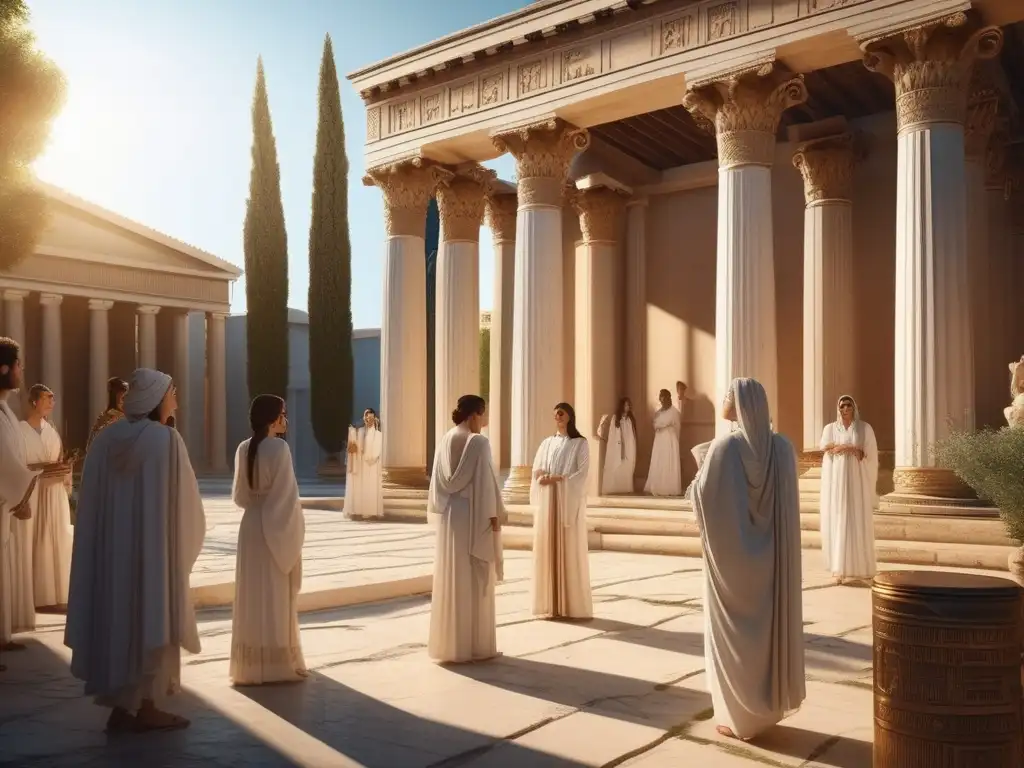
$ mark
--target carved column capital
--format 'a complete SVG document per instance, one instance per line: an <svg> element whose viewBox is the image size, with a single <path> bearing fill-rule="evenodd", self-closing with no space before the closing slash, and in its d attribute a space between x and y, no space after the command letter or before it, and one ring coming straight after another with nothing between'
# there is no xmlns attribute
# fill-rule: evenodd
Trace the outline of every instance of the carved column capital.
<svg viewBox="0 0 1024 768"><path fill-rule="evenodd" d="M493 193L486 198L486 222L492 232L494 243L509 242L514 242L516 237L516 213L518 205L518 199L516 194L506 193Z"/></svg>
<svg viewBox="0 0 1024 768"><path fill-rule="evenodd" d="M862 154L861 144L853 133L842 134L813 140L800 144L793 156L793 163L803 178L806 204L811 205L825 200L848 201L852 200L852 183L855 160Z"/></svg>
<svg viewBox="0 0 1024 768"><path fill-rule="evenodd" d="M450 242L459 240L477 242L484 215L485 198L496 177L495 172L474 164L454 170L452 176L442 180L436 191L441 229L441 236L444 241Z"/></svg>
<svg viewBox="0 0 1024 768"><path fill-rule="evenodd" d="M999 109L1000 93L994 83L988 65L992 62L983 62L974 67L969 86L965 122L965 154L968 160L984 163L990 140L996 127Z"/></svg>
<svg viewBox="0 0 1024 768"><path fill-rule="evenodd" d="M553 118L492 135L492 142L499 151L512 154L516 161L519 205L538 205L561 206L564 187L572 160L577 153L586 149L590 142L589 133L558 118Z"/></svg>
<svg viewBox="0 0 1024 768"><path fill-rule="evenodd" d="M407 161L371 168L363 178L363 185L379 187L383 195L385 206L385 227L388 236L425 236L427 206L439 183L450 178L452 173L419 157Z"/></svg>
<svg viewBox="0 0 1024 768"><path fill-rule="evenodd" d="M723 167L752 164L770 166L774 159L775 138L781 116L785 110L806 101L808 93L801 75L795 75L772 61L739 71L717 79L694 83L684 95L683 105L701 124L713 124L717 140L719 165Z"/></svg>
<svg viewBox="0 0 1024 768"><path fill-rule="evenodd" d="M973 16L960 12L941 19L863 42L864 64L870 70L884 75L894 83L896 90L896 107L899 132L934 123L966 123L968 96L974 62L993 58L999 54L1003 41L1003 31L997 26L980 27Z"/></svg>
<svg viewBox="0 0 1024 768"><path fill-rule="evenodd" d="M582 238L585 243L600 242L617 242L621 239L622 222L627 200L624 193L604 187L595 187L583 190L574 190L569 193L570 201L579 216Z"/></svg>

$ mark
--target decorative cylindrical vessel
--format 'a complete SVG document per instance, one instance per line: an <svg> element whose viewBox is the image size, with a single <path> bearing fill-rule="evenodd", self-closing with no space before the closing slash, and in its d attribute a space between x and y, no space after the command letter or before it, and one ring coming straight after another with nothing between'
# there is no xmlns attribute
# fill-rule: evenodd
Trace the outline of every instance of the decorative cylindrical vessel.
<svg viewBox="0 0 1024 768"><path fill-rule="evenodd" d="M874 703L874 768L1024 768L1024 740L1022 736L1022 688L1021 667L1024 636L1021 587L1006 578L933 571L889 571L876 576L873 591Z"/></svg>

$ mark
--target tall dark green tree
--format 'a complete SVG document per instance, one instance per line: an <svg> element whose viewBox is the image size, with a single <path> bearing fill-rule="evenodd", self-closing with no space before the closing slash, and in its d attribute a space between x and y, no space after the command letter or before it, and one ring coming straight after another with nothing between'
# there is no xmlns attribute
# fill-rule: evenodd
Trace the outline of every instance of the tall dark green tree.
<svg viewBox="0 0 1024 768"><path fill-rule="evenodd" d="M34 35L29 27L29 12L24 0L0 0L0 131L0 270L8 270L32 252L46 224L47 199L35 184L30 165L43 150L50 133L51 122L62 106L65 90L64 79L57 67L36 48Z"/></svg>
<svg viewBox="0 0 1024 768"><path fill-rule="evenodd" d="M244 253L247 309L247 377L250 395L271 394L286 398L288 383L288 250L280 181L280 172L270 113L263 63L260 57L252 108L253 136L250 187L244 226Z"/></svg>
<svg viewBox="0 0 1024 768"><path fill-rule="evenodd" d="M427 374L427 391L425 395L427 399L427 450L428 462L432 461L434 451L435 405L434 399L436 382L435 378L436 318L436 272L440 233L439 207L436 198L432 198L428 204L425 229L426 287Z"/></svg>
<svg viewBox="0 0 1024 768"><path fill-rule="evenodd" d="M319 80L319 117L313 177L312 212L309 240L309 358L312 423L315 437L324 451L334 457L344 449L347 441L347 426L352 421L353 395L353 365L351 299L351 251L348 217L348 169L339 86L330 35L325 40Z"/></svg>

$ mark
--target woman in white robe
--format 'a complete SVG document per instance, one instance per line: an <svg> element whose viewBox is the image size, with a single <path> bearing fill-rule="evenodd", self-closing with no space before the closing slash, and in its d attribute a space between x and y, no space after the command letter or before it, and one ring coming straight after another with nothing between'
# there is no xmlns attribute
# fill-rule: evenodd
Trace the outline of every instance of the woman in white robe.
<svg viewBox="0 0 1024 768"><path fill-rule="evenodd" d="M591 619L593 615L592 597L589 570L589 553L586 520L586 484L589 467L589 444L576 428L574 411L568 403L559 403L554 410L556 434L545 439L539 447L534 461L530 498L534 511L532 603L534 615L551 618Z"/></svg>
<svg viewBox="0 0 1024 768"><path fill-rule="evenodd" d="M443 436L436 450L428 498L428 520L437 528L428 653L434 661L454 663L486 660L498 655L496 640L495 585L503 579L503 555L501 537L502 501L488 441L480 432L486 424L486 403L480 396L467 395L460 398L452 416L455 426Z"/></svg>
<svg viewBox="0 0 1024 768"><path fill-rule="evenodd" d="M623 397L614 416L607 425L605 462L601 491L602 495L623 494L634 494L634 476L636 461L636 432L635 421L630 399Z"/></svg>
<svg viewBox="0 0 1024 768"><path fill-rule="evenodd" d="M836 421L825 426L819 447L823 452L821 489L821 525L822 547L826 568L840 585L847 579L872 579L877 571L874 541L874 511L878 470L878 449L872 426L860 419L858 407L852 397L843 394L838 401Z"/></svg>
<svg viewBox="0 0 1024 768"><path fill-rule="evenodd" d="M302 577L302 551L305 530L304 517L288 444L282 437L288 431L285 400L273 395L260 395L253 400L250 409L251 437L240 444L236 452L232 498L235 504L244 510L238 537L229 675L234 685L254 685L302 680L308 675L301 647L297 609Z"/></svg>
<svg viewBox="0 0 1024 768"><path fill-rule="evenodd" d="M50 389L38 383L30 389L28 401L29 411L26 419L20 424L26 447L26 458L30 468L44 471L31 498L34 533L32 557L34 605L38 609L55 610L66 609L68 595L73 537L68 493L71 487L71 466L64 462L62 442L57 432L47 420L51 416L54 406L54 394Z"/></svg>
<svg viewBox="0 0 1024 768"><path fill-rule="evenodd" d="M655 434L648 476L644 492L656 496L680 496L682 492L680 445L681 414L672 404L671 395L667 389L662 389L659 394L660 406L654 417Z"/></svg>
<svg viewBox="0 0 1024 768"><path fill-rule="evenodd" d="M806 694L802 614L800 529L796 455L788 439L772 431L767 397L762 386L754 379L735 379L723 404L722 419L738 423L738 429L713 441L694 481L693 498L705 562L705 657L707 682L720 735L743 739L752 738L799 708Z"/></svg>
<svg viewBox="0 0 1024 768"><path fill-rule="evenodd" d="M383 501L381 479L382 434L376 412L372 409L365 409L363 416L363 427L349 427L348 453L345 485L344 514L349 520L383 518Z"/></svg>

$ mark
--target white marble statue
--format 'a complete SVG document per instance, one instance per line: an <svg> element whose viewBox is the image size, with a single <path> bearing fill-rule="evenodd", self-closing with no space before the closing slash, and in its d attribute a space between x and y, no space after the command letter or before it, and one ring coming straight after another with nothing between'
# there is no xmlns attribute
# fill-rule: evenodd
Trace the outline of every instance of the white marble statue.
<svg viewBox="0 0 1024 768"><path fill-rule="evenodd" d="M1010 392L1013 399L1011 405L1004 409L1004 415L1010 427L1024 426L1024 364L1024 355L1019 361L1011 362L1008 367L1011 374L1011 381Z"/></svg>

